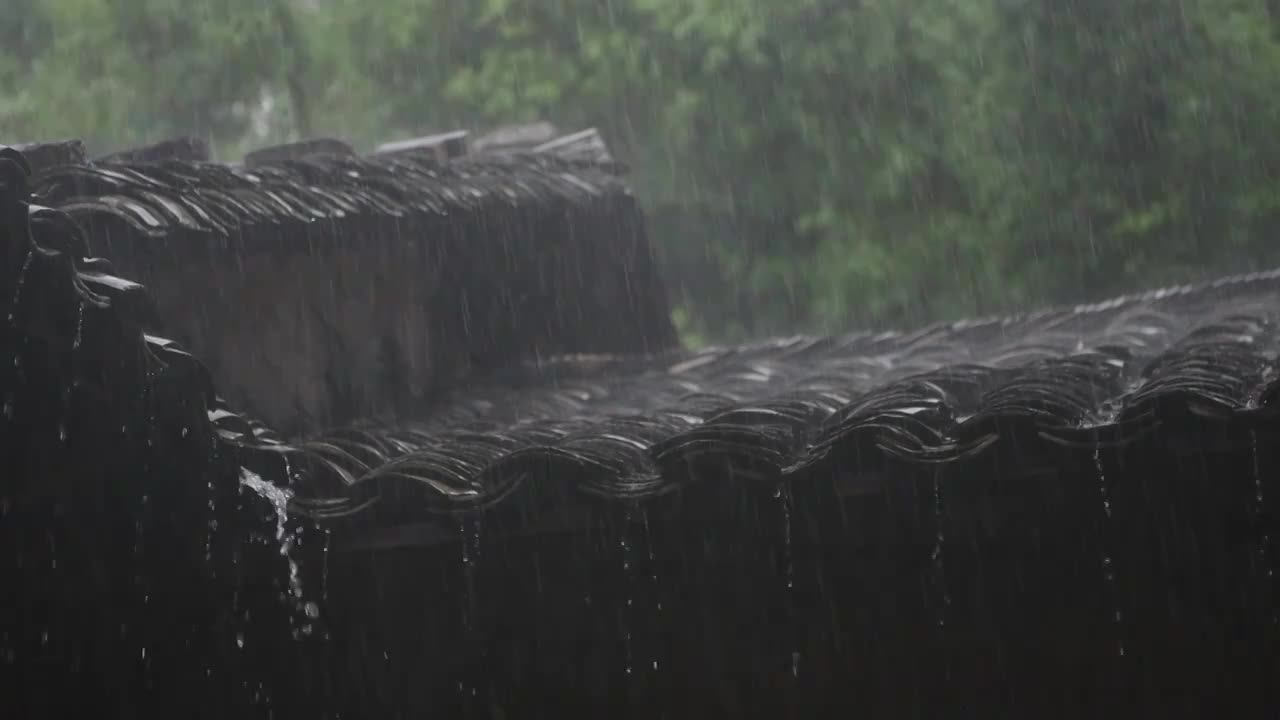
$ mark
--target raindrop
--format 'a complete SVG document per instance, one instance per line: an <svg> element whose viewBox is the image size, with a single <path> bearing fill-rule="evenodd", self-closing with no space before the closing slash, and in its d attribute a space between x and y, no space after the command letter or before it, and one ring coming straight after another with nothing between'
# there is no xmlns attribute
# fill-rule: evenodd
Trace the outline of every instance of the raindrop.
<svg viewBox="0 0 1280 720"><path fill-rule="evenodd" d="M243 633L236 633L236 644L238 648L243 649L245 643L245 639Z"/></svg>

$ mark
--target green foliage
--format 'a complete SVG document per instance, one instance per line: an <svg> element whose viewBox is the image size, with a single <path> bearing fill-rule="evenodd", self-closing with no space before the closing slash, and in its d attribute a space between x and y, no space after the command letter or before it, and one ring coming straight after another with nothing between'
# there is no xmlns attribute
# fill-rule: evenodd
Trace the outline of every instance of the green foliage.
<svg viewBox="0 0 1280 720"><path fill-rule="evenodd" d="M185 132L207 136L226 152L303 133L330 134L371 142L427 132L546 118L565 128L597 125L633 170L632 181L651 212L651 228L681 306L678 321L687 336L717 340L752 334L914 322L1067 300L1280 262L1280 248L1269 236L1280 217L1280 46L1275 2L1263 0L921 0L359 0L13 0L0 20L0 136L23 140L78 134L100 149ZM277 111L254 114L271 100Z"/></svg>

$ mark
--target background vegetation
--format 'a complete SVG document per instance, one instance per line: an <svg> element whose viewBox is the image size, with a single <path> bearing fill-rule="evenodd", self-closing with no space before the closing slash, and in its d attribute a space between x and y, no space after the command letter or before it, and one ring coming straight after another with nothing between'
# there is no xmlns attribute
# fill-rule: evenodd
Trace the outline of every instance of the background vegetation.
<svg viewBox="0 0 1280 720"><path fill-rule="evenodd" d="M366 143L443 130L545 118L565 129L597 125L631 169L681 306L677 317L691 336L730 337L858 325L890 325L1093 297L1220 272L1280 264L1280 245L1273 239L1280 205L1280 0L377 0L8 0L0 18L0 139L10 141L80 136L99 152L182 133L205 135L226 158L249 146L301 135L330 134Z"/></svg>

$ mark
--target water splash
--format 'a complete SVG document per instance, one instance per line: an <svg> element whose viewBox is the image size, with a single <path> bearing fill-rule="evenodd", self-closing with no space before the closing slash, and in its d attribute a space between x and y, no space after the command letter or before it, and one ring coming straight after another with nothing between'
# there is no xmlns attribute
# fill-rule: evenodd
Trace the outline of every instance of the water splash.
<svg viewBox="0 0 1280 720"><path fill-rule="evenodd" d="M1123 637L1123 615L1117 601L1116 578L1113 559L1108 550L1112 508L1101 453L1101 446L1094 449L1093 459L1098 478L1099 495L1102 502L1103 514L1101 567L1112 614L1112 622L1116 627L1118 654L1123 657L1126 653Z"/></svg>
<svg viewBox="0 0 1280 720"><path fill-rule="evenodd" d="M268 501L274 510L276 525L275 541L281 557L285 559L288 569L288 590L285 600L291 604L296 614L309 619L311 614L308 610L308 605L303 598L304 593L299 566L294 556L294 551L299 539L300 527L297 533L288 532L287 525L289 517L288 508L294 494L290 489L280 487L264 479L249 469L241 467L240 484ZM304 634L310 634L310 623L304 623L300 631Z"/></svg>

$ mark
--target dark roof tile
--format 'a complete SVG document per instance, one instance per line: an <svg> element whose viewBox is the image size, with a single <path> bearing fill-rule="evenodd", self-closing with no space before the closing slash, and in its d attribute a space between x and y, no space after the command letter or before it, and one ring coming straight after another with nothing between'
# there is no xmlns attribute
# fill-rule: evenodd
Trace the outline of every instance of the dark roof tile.
<svg viewBox="0 0 1280 720"><path fill-rule="evenodd" d="M832 459L858 453L868 473L881 455L919 466L970 461L1026 436L1068 447L1096 448L1100 443L1131 442L1179 414L1222 422L1247 417L1276 382L1272 368L1280 345L1280 273L1272 271L1013 317L934 325L916 332L819 338L793 338L638 361L584 364L576 378L565 360L539 384L537 368L524 378L465 389L420 422L396 428L364 427L358 444L345 429L315 439L361 456L359 464L346 464L336 455L325 457L299 487L301 505L322 498L331 513L349 493L352 503L368 508L381 493L404 505L390 515L408 517L466 507L487 507L511 494L515 485L569 478L585 494L615 498L654 496L712 476L773 481L796 477Z"/></svg>

